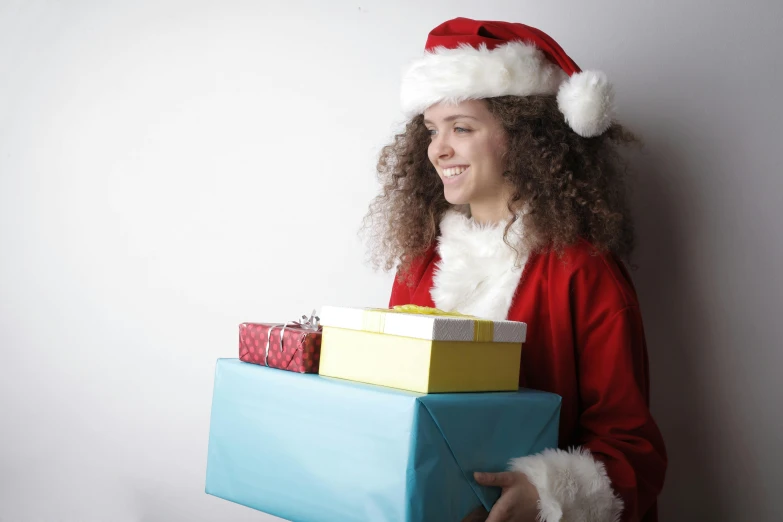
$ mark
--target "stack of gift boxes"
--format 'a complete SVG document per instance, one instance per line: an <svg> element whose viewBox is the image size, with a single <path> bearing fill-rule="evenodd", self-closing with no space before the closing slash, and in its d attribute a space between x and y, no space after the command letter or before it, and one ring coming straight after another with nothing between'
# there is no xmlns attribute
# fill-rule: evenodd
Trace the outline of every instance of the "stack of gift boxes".
<svg viewBox="0 0 783 522"><path fill-rule="evenodd" d="M220 359L217 364L210 425L206 492L286 519L298 521L461 521L478 507L489 511L501 492L475 483L474 471L504 471L510 458L531 454L557 445L560 397L547 393L518 388L521 353L526 332L525 323L486 320L411 305L388 310L324 307L319 318L314 315L287 324L247 323L240 325L240 359Z"/></svg>

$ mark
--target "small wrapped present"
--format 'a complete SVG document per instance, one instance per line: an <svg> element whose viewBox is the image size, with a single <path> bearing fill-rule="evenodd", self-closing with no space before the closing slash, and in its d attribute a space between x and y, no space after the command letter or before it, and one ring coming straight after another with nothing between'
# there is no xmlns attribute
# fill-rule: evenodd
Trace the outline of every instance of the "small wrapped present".
<svg viewBox="0 0 783 522"><path fill-rule="evenodd" d="M497 472L506 470L509 459L534 454L557 445L561 398L554 394L529 390L493 393L423 394L314 375L299 375L221 358L217 364L211 414L205 490L209 494L289 520L300 522L364 522L373 521L418 522L459 522L480 505L490 511L501 489L481 486L472 478L475 471Z"/></svg>
<svg viewBox="0 0 783 522"><path fill-rule="evenodd" d="M425 393L497 391L512 391L518 388L522 345L526 334L526 323L510 321L491 321L430 308L408 305L387 309L367 309L336 307L324 307L321 314L323 337L319 374L323 375Z"/></svg>
<svg viewBox="0 0 783 522"><path fill-rule="evenodd" d="M309 318L303 315L302 320L285 323L242 323L239 327L239 352L240 360L246 362L299 373L318 373L320 356L322 331L319 323L319 319L314 313Z"/></svg>

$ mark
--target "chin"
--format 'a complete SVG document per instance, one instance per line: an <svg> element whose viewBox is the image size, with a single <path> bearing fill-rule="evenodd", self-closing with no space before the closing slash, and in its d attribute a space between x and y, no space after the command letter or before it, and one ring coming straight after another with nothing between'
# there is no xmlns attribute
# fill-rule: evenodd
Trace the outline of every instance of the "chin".
<svg viewBox="0 0 783 522"><path fill-rule="evenodd" d="M468 198L463 197L459 195L451 195L445 192L444 193L444 197L449 204L454 205L464 205L469 204Z"/></svg>

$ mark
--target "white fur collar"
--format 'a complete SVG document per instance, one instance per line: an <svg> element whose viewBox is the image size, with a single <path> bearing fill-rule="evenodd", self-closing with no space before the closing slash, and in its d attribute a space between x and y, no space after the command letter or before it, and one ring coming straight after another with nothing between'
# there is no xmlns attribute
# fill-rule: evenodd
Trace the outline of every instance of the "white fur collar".
<svg viewBox="0 0 783 522"><path fill-rule="evenodd" d="M438 264L431 295L437 308L449 311L454 311L489 319L506 320L528 254L524 252L518 261L515 251L502 240L507 221L493 225L483 225L476 223L464 213L456 210L449 210L444 215L440 223L441 235L438 241L438 250L441 260ZM509 242L515 245L523 232L521 218L514 223L509 233Z"/></svg>

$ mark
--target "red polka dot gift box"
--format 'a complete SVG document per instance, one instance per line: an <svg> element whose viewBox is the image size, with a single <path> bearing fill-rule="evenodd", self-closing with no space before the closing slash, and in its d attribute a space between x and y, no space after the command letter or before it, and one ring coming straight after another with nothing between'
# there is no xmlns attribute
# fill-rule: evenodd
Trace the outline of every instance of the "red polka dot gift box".
<svg viewBox="0 0 783 522"><path fill-rule="evenodd" d="M239 359L245 362L300 373L318 373L321 348L322 329L316 318L308 320L303 315L303 321L286 323L243 323L239 325Z"/></svg>

